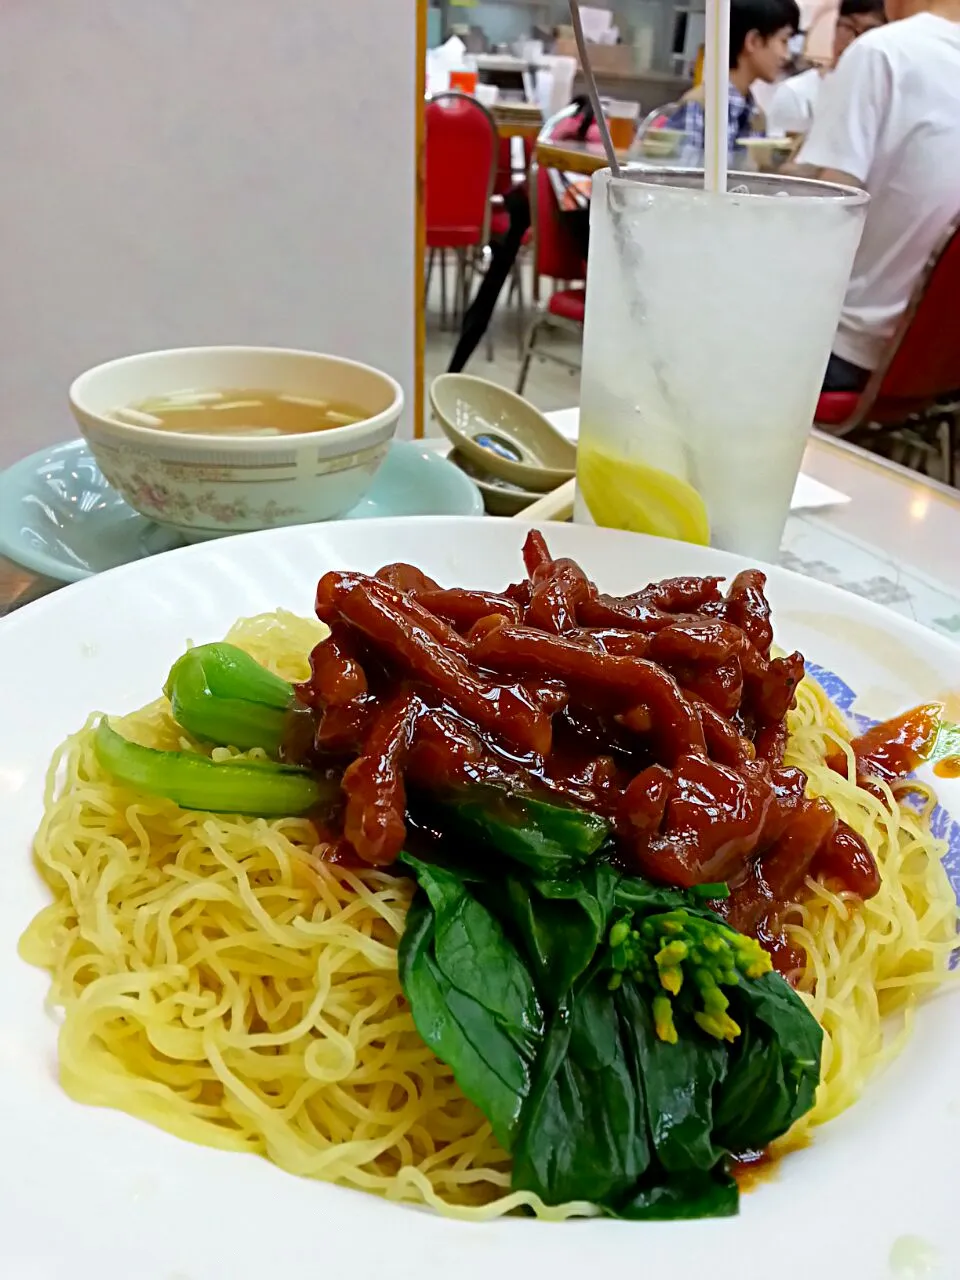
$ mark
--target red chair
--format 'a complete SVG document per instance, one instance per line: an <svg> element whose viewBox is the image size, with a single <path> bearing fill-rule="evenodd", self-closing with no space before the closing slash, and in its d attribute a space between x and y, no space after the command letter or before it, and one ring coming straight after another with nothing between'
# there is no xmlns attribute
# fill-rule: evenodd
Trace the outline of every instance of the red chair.
<svg viewBox="0 0 960 1280"><path fill-rule="evenodd" d="M532 143L523 139L524 159L522 172L514 168L512 146L514 139L509 137L501 137L499 141L498 161L493 194L490 232L493 239L504 236L509 228L509 218L503 208L502 197L507 194L526 179L532 157Z"/></svg>
<svg viewBox="0 0 960 1280"><path fill-rule="evenodd" d="M956 310L960 289L960 214L931 253L881 362L862 392L823 392L815 413L815 426L868 447L891 441L926 454L940 454L946 483L955 484L956 474L955 456L960 408L960 339L957 335Z"/></svg>
<svg viewBox="0 0 960 1280"><path fill-rule="evenodd" d="M433 97L426 103L426 182L425 205L426 245L429 251L425 289L429 289L436 253L440 252L442 321L446 321L446 252L453 249L458 261L458 297L461 311L465 309L474 257L489 242L491 199L496 176L499 140L495 124L489 112L472 97L459 93L443 93Z"/></svg>
<svg viewBox="0 0 960 1280"><path fill-rule="evenodd" d="M579 362L540 346L539 339L546 331L555 330L574 334L582 340L586 293L582 283L577 287L569 287L574 282L585 282L586 268L578 245L562 222L559 207L547 170L535 165L531 167L530 185L534 252L534 302L540 302L540 276L553 277L555 286L543 310L532 325L518 379L516 390L522 395L533 356L551 360L576 373L580 367ZM555 287L562 282L564 287Z"/></svg>

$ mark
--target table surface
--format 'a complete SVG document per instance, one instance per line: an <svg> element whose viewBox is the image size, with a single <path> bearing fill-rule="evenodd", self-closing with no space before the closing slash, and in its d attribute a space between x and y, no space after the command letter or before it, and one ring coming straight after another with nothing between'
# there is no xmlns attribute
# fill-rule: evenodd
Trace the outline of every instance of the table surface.
<svg viewBox="0 0 960 1280"><path fill-rule="evenodd" d="M539 139L536 149L538 163L542 166L591 176L600 169L609 165L601 143L570 140ZM674 154L664 157L646 155L633 149L616 151L619 164L648 169L679 168L703 168L702 151L688 147L681 147ZM741 148L733 167L737 172L754 173L765 168L749 148Z"/></svg>
<svg viewBox="0 0 960 1280"><path fill-rule="evenodd" d="M960 493L856 448L813 432L804 457L803 471L851 497L845 505L792 513L786 525L780 560L785 567L857 593L955 639L960 639L960 560L955 549L960 543ZM0 558L0 616L56 588L58 584ZM578 412L574 410L553 416L558 425Z"/></svg>
<svg viewBox="0 0 960 1280"><path fill-rule="evenodd" d="M785 567L851 591L913 619L955 640L960 639L960 560L955 551L960 542L960 492L855 447L813 432L804 458L803 471L851 497L850 504L790 515L781 548L780 563Z"/></svg>
<svg viewBox="0 0 960 1280"><path fill-rule="evenodd" d="M541 166L579 173L589 176L608 164L604 150L600 144L587 142L539 140L536 149L537 161ZM621 164L634 163L633 158L625 151L618 151L617 156Z"/></svg>

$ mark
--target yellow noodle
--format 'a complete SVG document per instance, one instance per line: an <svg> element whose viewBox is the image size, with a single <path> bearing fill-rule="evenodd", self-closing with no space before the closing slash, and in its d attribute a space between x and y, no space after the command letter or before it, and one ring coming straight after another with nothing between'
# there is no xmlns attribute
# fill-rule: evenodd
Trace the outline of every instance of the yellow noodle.
<svg viewBox="0 0 960 1280"><path fill-rule="evenodd" d="M121 1108L191 1141L266 1156L288 1170L481 1221L526 1206L541 1216L558 1219L595 1212L586 1204L546 1207L534 1194L510 1191L510 1164L483 1117L418 1037L398 983L397 949L413 887L408 880L374 869L355 871L322 862L309 822L191 814L168 802L132 793L105 775L96 762L89 724L65 743L51 764L34 856L55 898L31 923L20 942L23 957L51 973L50 1003L65 1012L59 1042L61 1081L78 1101ZM957 924L957 908L924 816L880 802L823 767L824 752L849 737L842 720L817 686L806 681L792 717L788 760L809 772L812 792L827 795L842 817L867 837L882 867L882 892L867 905L818 885L788 924L808 957L802 985L826 1032L823 1079L816 1106L799 1131L831 1118L857 1097L868 1075L904 1042L914 1005L944 978ZM289 680L305 677L307 652L322 634L319 624L279 612L239 622L228 637ZM121 722L124 734L149 746L201 750L173 721L162 699Z"/></svg>
<svg viewBox="0 0 960 1280"><path fill-rule="evenodd" d="M786 761L807 773L809 794L826 797L840 817L864 837L879 863L881 891L864 904L850 893L836 893L810 879L807 901L791 909L787 933L805 952L806 963L800 986L825 1032L822 1079L815 1106L781 1142L794 1146L815 1126L835 1117L859 1097L869 1076L901 1050L909 1034L916 1005L947 978L951 953L957 944L958 910L955 895L941 861L946 847L929 833L929 816L936 799L928 788L917 787L926 803L922 809L898 805L886 785L881 799L856 786L848 725L820 687L809 678L799 688L796 708L790 713ZM823 763L827 755L839 749L847 754L848 776L843 778Z"/></svg>

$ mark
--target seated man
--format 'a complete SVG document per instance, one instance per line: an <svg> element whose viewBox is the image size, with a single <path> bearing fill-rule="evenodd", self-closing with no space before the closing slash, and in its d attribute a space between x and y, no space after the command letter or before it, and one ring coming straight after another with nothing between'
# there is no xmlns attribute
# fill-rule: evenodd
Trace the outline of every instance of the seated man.
<svg viewBox="0 0 960 1280"><path fill-rule="evenodd" d="M823 85L813 125L792 172L865 188L872 195L824 382L826 391L860 391L879 362L930 254L952 220L960 213L960 0L887 0L888 24L864 35L847 49L836 70Z"/></svg>
<svg viewBox="0 0 960 1280"><path fill-rule="evenodd" d="M731 0L730 29L728 124L728 149L733 150L739 140L752 132L756 106L749 87L757 80L773 83L789 60L789 39L799 29L800 15L796 0ZM685 131L684 150L703 151L705 125L704 88L702 84L687 93L665 127Z"/></svg>
<svg viewBox="0 0 960 1280"><path fill-rule="evenodd" d="M777 86L766 112L768 131L773 134L805 134L809 131L822 85L833 69L827 67L814 67L784 81ZM884 0L842 0L835 29L833 48L833 62L834 68L844 51L860 36L885 22Z"/></svg>

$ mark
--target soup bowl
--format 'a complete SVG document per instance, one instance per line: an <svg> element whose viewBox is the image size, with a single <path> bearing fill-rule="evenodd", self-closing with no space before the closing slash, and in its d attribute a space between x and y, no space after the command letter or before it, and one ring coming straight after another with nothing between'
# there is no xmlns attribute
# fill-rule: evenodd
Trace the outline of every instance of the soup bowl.
<svg viewBox="0 0 960 1280"><path fill-rule="evenodd" d="M140 513L194 541L240 532L335 518L355 506L369 488L394 436L404 403L402 388L392 377L372 367L333 355L262 347L221 346L177 349L136 354L96 366L79 376L68 389L71 409L107 481ZM247 389L352 405L365 415L359 422L295 434L263 435L185 433L118 420L116 411L180 392L218 392L228 389Z"/></svg>

